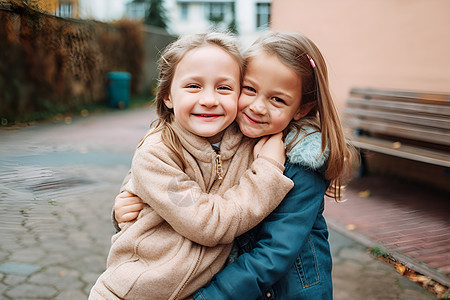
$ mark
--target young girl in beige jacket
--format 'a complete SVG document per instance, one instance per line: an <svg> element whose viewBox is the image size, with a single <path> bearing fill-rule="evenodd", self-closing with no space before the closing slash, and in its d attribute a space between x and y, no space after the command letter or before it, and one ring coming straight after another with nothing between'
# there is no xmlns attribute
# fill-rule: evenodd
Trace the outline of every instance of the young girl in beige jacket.
<svg viewBox="0 0 450 300"><path fill-rule="evenodd" d="M159 85L156 103L159 117L155 126L142 140L134 155L129 181L122 189L143 199L145 206L135 221L126 223L112 239L112 244L108 257L106 270L98 279L91 291L89 299L184 299L208 282L210 278L222 268L230 252L234 238L255 226L277 206L293 186L293 182L282 174L285 155L281 134L257 142L243 136L234 121L237 111L237 100L240 92L243 70L242 60L234 38L221 33L208 33L182 37L169 46L162 54L159 66Z"/></svg>

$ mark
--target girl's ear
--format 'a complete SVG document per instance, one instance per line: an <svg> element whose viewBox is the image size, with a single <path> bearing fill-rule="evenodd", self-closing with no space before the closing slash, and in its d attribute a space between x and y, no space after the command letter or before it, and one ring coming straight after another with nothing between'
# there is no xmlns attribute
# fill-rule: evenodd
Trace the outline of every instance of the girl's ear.
<svg viewBox="0 0 450 300"><path fill-rule="evenodd" d="M307 102L309 103L301 104L298 110L294 116L293 119L296 121L300 120L302 118L308 114L313 108L315 106L315 102Z"/></svg>
<svg viewBox="0 0 450 300"><path fill-rule="evenodd" d="M169 94L167 94L164 98L163 100L167 108L171 109L173 108L173 104Z"/></svg>

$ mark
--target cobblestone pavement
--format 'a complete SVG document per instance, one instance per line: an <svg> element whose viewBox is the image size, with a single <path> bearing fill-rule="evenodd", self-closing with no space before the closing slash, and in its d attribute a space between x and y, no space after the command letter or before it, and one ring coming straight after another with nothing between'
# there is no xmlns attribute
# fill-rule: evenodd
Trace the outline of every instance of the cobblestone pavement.
<svg viewBox="0 0 450 300"><path fill-rule="evenodd" d="M154 112L147 109L120 111L98 115L91 115L85 118L66 119L56 124L50 123L36 125L20 129L0 129L0 299L86 299L90 289L99 275L104 269L111 236L114 232L110 219L113 200L129 167L134 148L147 129ZM334 261L335 299L436 299L432 295L396 272L393 268L370 256L365 247L337 231L331 230L331 243Z"/></svg>

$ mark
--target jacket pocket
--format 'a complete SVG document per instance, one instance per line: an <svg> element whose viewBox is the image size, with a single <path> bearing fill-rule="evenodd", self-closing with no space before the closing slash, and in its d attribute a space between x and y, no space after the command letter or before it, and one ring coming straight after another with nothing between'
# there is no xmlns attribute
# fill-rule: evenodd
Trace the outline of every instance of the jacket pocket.
<svg viewBox="0 0 450 300"><path fill-rule="evenodd" d="M307 242L304 246L299 256L296 260L296 268L302 287L306 288L320 283L320 279L316 253L312 239L308 238Z"/></svg>
<svg viewBox="0 0 450 300"><path fill-rule="evenodd" d="M103 281L104 285L115 295L122 299L129 293L142 273L144 273L146 269L144 265L140 262L138 258L134 258L124 262L115 267L110 273Z"/></svg>

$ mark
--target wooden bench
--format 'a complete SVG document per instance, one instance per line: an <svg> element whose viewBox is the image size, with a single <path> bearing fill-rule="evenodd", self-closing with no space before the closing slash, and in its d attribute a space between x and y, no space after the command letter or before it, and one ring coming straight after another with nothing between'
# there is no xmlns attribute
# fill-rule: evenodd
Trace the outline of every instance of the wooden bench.
<svg viewBox="0 0 450 300"><path fill-rule="evenodd" d="M353 133L351 144L358 148L386 154L449 168L450 164L450 95L446 94L412 92L374 89L352 88L344 112L344 124L351 128ZM361 176L367 173L367 167L364 152L361 152L361 166L359 172Z"/></svg>

